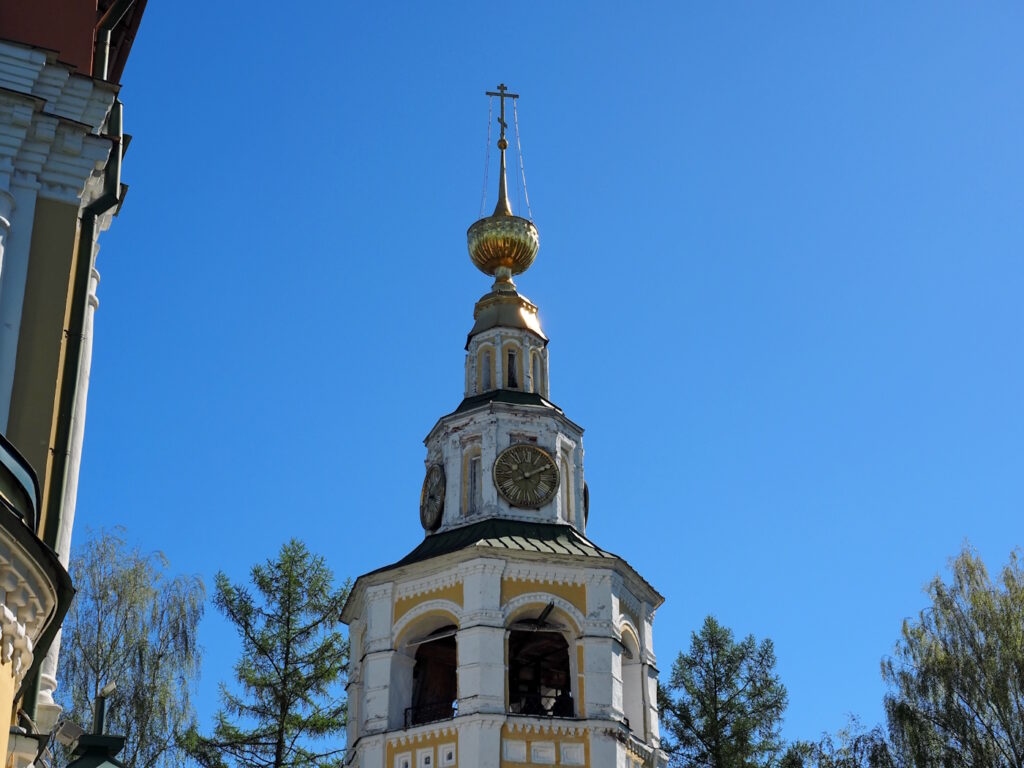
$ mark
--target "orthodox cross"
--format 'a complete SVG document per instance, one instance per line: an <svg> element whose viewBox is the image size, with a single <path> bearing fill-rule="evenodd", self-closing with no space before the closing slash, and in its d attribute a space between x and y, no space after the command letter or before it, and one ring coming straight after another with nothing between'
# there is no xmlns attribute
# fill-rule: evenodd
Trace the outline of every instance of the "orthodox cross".
<svg viewBox="0 0 1024 768"><path fill-rule="evenodd" d="M492 97L496 96L500 98L500 115L499 119L500 129L499 148L503 150L507 147L507 142L505 139L505 131L507 127L505 120L505 98L516 99L520 96L513 93L509 93L506 85L502 83L497 86L498 92L487 92L484 94Z"/></svg>

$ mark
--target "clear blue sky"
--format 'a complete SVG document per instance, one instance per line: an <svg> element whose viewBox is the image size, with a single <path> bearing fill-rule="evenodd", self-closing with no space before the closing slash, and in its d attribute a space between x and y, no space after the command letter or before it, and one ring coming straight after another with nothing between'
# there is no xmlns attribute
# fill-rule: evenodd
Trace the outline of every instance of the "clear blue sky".
<svg viewBox="0 0 1024 768"><path fill-rule="evenodd" d="M463 345L476 299L489 288L466 256L465 230L480 211L488 90L504 80L517 90L527 179L542 249L519 289L538 304L550 342L552 398L586 429L586 472L592 495L590 537L633 563L668 598L655 623L655 645L663 672L709 612L739 633L773 638L790 701L784 735L811 738L857 712L869 725L882 719L879 662L896 641L902 620L924 606L922 587L968 539L995 569L1024 538L1024 349L1024 151L1024 8L1013 3L415 4L313 2L299 5L150 3L124 76L130 193L117 223L102 239L100 297L77 531L122 523L144 548L163 549L177 570L245 579L250 566L296 535L326 556L338 576L354 576L401 557L422 538L417 508L427 430L462 399ZM199 709L206 726L238 650L236 639L212 611L201 627L206 654Z"/></svg>

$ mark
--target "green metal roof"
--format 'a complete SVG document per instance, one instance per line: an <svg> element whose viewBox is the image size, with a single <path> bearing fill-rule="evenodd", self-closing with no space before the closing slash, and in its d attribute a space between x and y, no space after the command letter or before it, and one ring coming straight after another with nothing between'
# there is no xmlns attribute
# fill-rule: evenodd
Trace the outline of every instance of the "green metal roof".
<svg viewBox="0 0 1024 768"><path fill-rule="evenodd" d="M401 560L367 574L371 575L472 547L476 547L608 559L617 559L616 556L601 549L569 525L531 522L498 518L492 518L473 524L427 536L424 541Z"/></svg>
<svg viewBox="0 0 1024 768"><path fill-rule="evenodd" d="M466 397L459 406L454 413L460 413L491 402L497 402L518 405L529 405L550 408L562 414L561 409L549 400L536 393L519 390L503 389L497 389L480 394Z"/></svg>

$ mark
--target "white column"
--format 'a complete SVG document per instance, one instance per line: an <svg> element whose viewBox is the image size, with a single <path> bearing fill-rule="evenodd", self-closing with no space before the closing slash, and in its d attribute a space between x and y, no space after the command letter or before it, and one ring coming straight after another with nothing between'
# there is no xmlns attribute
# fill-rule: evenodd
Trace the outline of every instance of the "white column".
<svg viewBox="0 0 1024 768"><path fill-rule="evenodd" d="M362 667L361 660L363 656L362 637L361 631L363 623L361 619L355 619L349 626L350 648L350 666L346 689L346 694L348 701L348 713L346 725L346 737L348 745L355 743L361 730L363 699L363 690L362 681L364 673Z"/></svg>
<svg viewBox="0 0 1024 768"><path fill-rule="evenodd" d="M645 705L647 709L647 740L652 746L659 747L661 742L657 700L658 671L656 665L656 658L653 652L653 615L651 607L648 603L644 603L642 608L643 612L642 642L643 648L641 652L643 658Z"/></svg>
<svg viewBox="0 0 1024 768"><path fill-rule="evenodd" d="M368 589L366 595L366 613L367 618L366 653L364 660L364 690L365 734L386 731L389 724L389 688L391 671L390 667L393 654L391 636L393 605L393 585L389 583Z"/></svg>
<svg viewBox="0 0 1024 768"><path fill-rule="evenodd" d="M503 561L483 558L460 565L464 588L464 606L463 619L457 637L458 663L459 715L482 713L504 714L505 709L505 631L500 605L501 575L505 565Z"/></svg>
<svg viewBox="0 0 1024 768"><path fill-rule="evenodd" d="M504 369L505 363L503 357L503 352L502 345L504 340L501 334L496 334L493 340L495 347L495 371L496 381L492 383L494 389L505 389Z"/></svg>
<svg viewBox="0 0 1024 768"><path fill-rule="evenodd" d="M587 616L584 628L584 642L585 714L587 718L617 719L615 709L614 692L617 682L619 687L619 716L621 716L621 680L615 681L613 662L620 650L618 641L615 637L612 619L614 606L617 601L613 593L612 575L604 570L588 573L587 588ZM601 763L592 761L595 766Z"/></svg>
<svg viewBox="0 0 1024 768"><path fill-rule="evenodd" d="M67 467L67 482L63 492L62 512L55 550L62 564L68 567L77 496L77 489L82 456L93 343L94 317L98 306L97 289L100 276L94 266L90 273L77 387L72 415L70 448ZM39 690L37 701L36 722L41 733L48 733L52 728L63 709L54 701L53 695L57 687L58 659L62 634L59 630L41 665ZM94 241L92 251L94 264L98 248ZM97 236L101 228L97 226Z"/></svg>

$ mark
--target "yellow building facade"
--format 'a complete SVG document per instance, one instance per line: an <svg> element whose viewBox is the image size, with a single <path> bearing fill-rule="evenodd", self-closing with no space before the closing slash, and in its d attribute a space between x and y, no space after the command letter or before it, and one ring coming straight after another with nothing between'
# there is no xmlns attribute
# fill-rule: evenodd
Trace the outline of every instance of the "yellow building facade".
<svg viewBox="0 0 1024 768"><path fill-rule="evenodd" d="M61 710L54 700L61 623L74 594L67 571L83 441L96 300L98 239L120 207L125 192L120 177L125 138L118 82L145 7L145 0L0 0L0 63L0 715L10 726L0 729L0 754L9 768L37 764L41 746L52 733Z"/></svg>
<svg viewBox="0 0 1024 768"><path fill-rule="evenodd" d="M440 418L426 438L425 477L419 505L425 540L401 560L358 578L343 613L351 640L347 763L360 768L520 768L548 765L630 768L665 766L657 713L657 671L652 638L654 613L664 599L625 561L586 538L590 496L584 475L582 431L550 398L548 344L534 304L520 294L512 278L530 268L540 244L533 221L513 215L506 195L504 103L514 96L500 85L500 184L496 212L469 227L468 242L472 263L494 280L491 290L477 301L466 347L464 399L454 411Z"/></svg>

